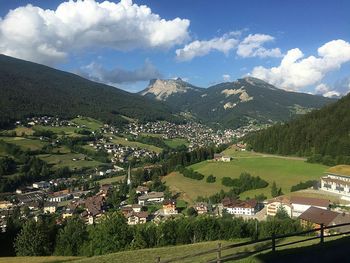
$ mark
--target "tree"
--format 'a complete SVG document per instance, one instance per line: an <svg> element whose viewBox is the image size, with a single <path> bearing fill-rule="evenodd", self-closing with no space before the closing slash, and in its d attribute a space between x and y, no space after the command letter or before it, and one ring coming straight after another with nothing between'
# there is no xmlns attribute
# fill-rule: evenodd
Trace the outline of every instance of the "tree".
<svg viewBox="0 0 350 263"><path fill-rule="evenodd" d="M50 244L47 232L44 231L44 225L40 222L38 223L33 220L29 220L24 224L23 228L17 237L14 244L17 256L40 256L49 255L50 251Z"/></svg>
<svg viewBox="0 0 350 263"><path fill-rule="evenodd" d="M132 189L129 191L128 204L135 204L137 201L137 194L135 189Z"/></svg>
<svg viewBox="0 0 350 263"><path fill-rule="evenodd" d="M56 255L65 256L75 256L79 255L79 252L85 241L88 237L88 234L85 223L81 219L77 218L73 218L68 220L64 228L59 230L56 243L55 252Z"/></svg>
<svg viewBox="0 0 350 263"><path fill-rule="evenodd" d="M100 255L119 251L123 249L131 243L132 237L131 233L127 224L126 219L121 213L113 212L105 215L101 220L101 222L90 229L90 246L92 255Z"/></svg>
<svg viewBox="0 0 350 263"><path fill-rule="evenodd" d="M276 181L274 181L271 188L271 193L272 197L276 197L282 195L283 193L282 194L282 189L277 187L276 183L274 182Z"/></svg>
<svg viewBox="0 0 350 263"><path fill-rule="evenodd" d="M186 212L187 212L187 215L191 217L193 217L197 216L198 213L197 212L193 207L189 207Z"/></svg>

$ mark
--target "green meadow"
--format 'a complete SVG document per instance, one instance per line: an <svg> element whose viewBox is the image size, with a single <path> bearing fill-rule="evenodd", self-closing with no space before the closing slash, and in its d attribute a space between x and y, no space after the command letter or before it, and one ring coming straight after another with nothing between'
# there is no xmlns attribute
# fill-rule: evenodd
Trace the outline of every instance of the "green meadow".
<svg viewBox="0 0 350 263"><path fill-rule="evenodd" d="M209 196L221 190L229 190L229 188L222 185L220 180L224 177L238 178L242 172L247 172L254 176L259 176L270 184L267 188L252 190L242 193L240 197L244 199L248 197L252 198L256 195L263 194L270 198L271 196L271 186L274 180L278 187L282 188L283 193L289 193L291 187L301 181L314 180L318 180L329 167L322 165L308 163L299 158L265 155L247 152L225 151L225 155L229 155L233 158L231 162L220 162L206 161L190 166L190 168L203 174L206 176L213 175L217 178L215 183L206 183L205 178L200 181L187 178L178 173L173 173L163 178L163 179L172 190L182 193L184 197L187 201L192 202L199 196Z"/></svg>

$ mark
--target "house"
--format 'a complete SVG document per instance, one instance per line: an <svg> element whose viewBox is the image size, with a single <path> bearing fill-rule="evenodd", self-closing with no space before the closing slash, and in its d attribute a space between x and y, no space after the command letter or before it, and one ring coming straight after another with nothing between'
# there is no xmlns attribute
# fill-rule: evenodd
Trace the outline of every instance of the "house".
<svg viewBox="0 0 350 263"><path fill-rule="evenodd" d="M133 212L140 213L142 209L142 205L134 204L130 205L127 205L121 208L121 211L124 215L125 216Z"/></svg>
<svg viewBox="0 0 350 263"><path fill-rule="evenodd" d="M100 218L102 216L106 209L106 202L105 197L101 195L96 195L98 196L93 196L86 199L85 202L85 206L87 214L86 215L88 224L92 224L96 222L96 219Z"/></svg>
<svg viewBox="0 0 350 263"><path fill-rule="evenodd" d="M146 186L138 186L136 189L136 193L139 194L143 195L148 193L149 192L149 188Z"/></svg>
<svg viewBox="0 0 350 263"><path fill-rule="evenodd" d="M12 207L13 205L11 202L7 201L0 201L0 209L4 209L6 210Z"/></svg>
<svg viewBox="0 0 350 263"><path fill-rule="evenodd" d="M341 224L346 223L350 223L350 217L348 214L340 213L336 212L315 207L310 207L304 212L299 216L300 221L302 226L306 227L311 227L315 229L320 228L322 223L325 226L329 226ZM346 232L350 230L350 226L345 226L341 227L332 229L332 231L339 232ZM329 231L325 229L325 234L329 233Z"/></svg>
<svg viewBox="0 0 350 263"><path fill-rule="evenodd" d="M146 194L139 197L138 198L138 204L141 205L145 205L151 203L160 203L164 201L164 193L162 192L150 192Z"/></svg>
<svg viewBox="0 0 350 263"><path fill-rule="evenodd" d="M104 184L100 187L100 191L101 195L106 196L104 197L108 196L108 193L109 195L111 188L112 190L112 185L110 184Z"/></svg>
<svg viewBox="0 0 350 263"><path fill-rule="evenodd" d="M51 202L45 202L44 205L43 209L44 213L45 213L48 214L46 213L52 214L56 212L57 208L57 203Z"/></svg>
<svg viewBox="0 0 350 263"><path fill-rule="evenodd" d="M321 178L321 189L325 191L338 194L344 196L350 197L350 176L348 175L343 174L327 173L327 175Z"/></svg>
<svg viewBox="0 0 350 263"><path fill-rule="evenodd" d="M298 217L309 208L312 206L315 207L326 210L328 210L330 205L330 201L326 199L313 198L309 197L293 196L291 197L292 211L292 216L294 217Z"/></svg>
<svg viewBox="0 0 350 263"><path fill-rule="evenodd" d="M38 189L48 189L50 186L49 182L43 181L39 181L41 182L36 182L32 184L32 187Z"/></svg>
<svg viewBox="0 0 350 263"><path fill-rule="evenodd" d="M228 198L224 198L222 201L223 208L225 209L227 213L235 215L249 215L249 216L253 215L257 212L258 208L258 204L256 200L253 199L244 201Z"/></svg>
<svg viewBox="0 0 350 263"><path fill-rule="evenodd" d="M176 200L167 200L163 202L163 211L164 215L174 215L178 214L178 211L176 209Z"/></svg>
<svg viewBox="0 0 350 263"><path fill-rule="evenodd" d="M230 162L231 161L231 157L227 156L222 156L221 161L224 162Z"/></svg>
<svg viewBox="0 0 350 263"><path fill-rule="evenodd" d="M206 214L208 211L208 204L204 202L198 202L200 203L196 203L194 207L194 208L197 212L199 214Z"/></svg>
<svg viewBox="0 0 350 263"><path fill-rule="evenodd" d="M128 221L128 225L130 225L143 224L147 222L148 214L147 212L136 212L132 211L132 212L126 215L126 217Z"/></svg>
<svg viewBox="0 0 350 263"><path fill-rule="evenodd" d="M214 154L214 159L212 160L217 161L221 161L222 157L222 155L220 154Z"/></svg>
<svg viewBox="0 0 350 263"><path fill-rule="evenodd" d="M283 209L288 215L290 217L292 217L292 212L293 208L291 202L289 198L282 196L280 196L273 199L269 200L267 205L266 206L266 212L268 216L276 216L277 213L279 209Z"/></svg>
<svg viewBox="0 0 350 263"><path fill-rule="evenodd" d="M68 193L69 194L61 194L55 193L53 194L48 196L48 201L51 202L61 202L66 201L72 198L72 194Z"/></svg>
<svg viewBox="0 0 350 263"><path fill-rule="evenodd" d="M62 218L65 219L73 216L74 212L75 211L70 208L66 208L62 213Z"/></svg>

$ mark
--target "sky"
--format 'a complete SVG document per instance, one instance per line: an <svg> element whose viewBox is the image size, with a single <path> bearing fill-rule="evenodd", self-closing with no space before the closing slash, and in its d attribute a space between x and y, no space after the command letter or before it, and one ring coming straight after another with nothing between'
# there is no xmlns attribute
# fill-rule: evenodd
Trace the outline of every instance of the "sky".
<svg viewBox="0 0 350 263"><path fill-rule="evenodd" d="M182 0L134 0L110 1L90 0L63 1L53 0L0 0L0 53L22 59L39 63L70 72L132 92L140 91L146 87L151 78L175 78L180 77L194 85L205 88L218 83L248 76L260 78L282 89L326 96L341 96L350 92L350 1L344 0L331 1L313 0L304 1L300 0L254 0L236 1Z"/></svg>

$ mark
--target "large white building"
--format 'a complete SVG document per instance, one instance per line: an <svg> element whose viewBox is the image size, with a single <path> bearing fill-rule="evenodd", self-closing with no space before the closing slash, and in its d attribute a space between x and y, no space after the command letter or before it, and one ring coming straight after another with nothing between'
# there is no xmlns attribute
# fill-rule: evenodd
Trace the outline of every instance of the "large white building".
<svg viewBox="0 0 350 263"><path fill-rule="evenodd" d="M234 215L248 215L250 216L255 215L258 209L258 205L257 201L252 199L244 201L231 199L229 198L224 198L222 201L223 208L225 209L227 213Z"/></svg>
<svg viewBox="0 0 350 263"><path fill-rule="evenodd" d="M275 198L270 200L266 206L266 211L268 216L276 216L276 215L279 210L279 209L283 209L288 215L290 217L292 217L292 209L293 211L292 205L289 199L285 197L281 196Z"/></svg>
<svg viewBox="0 0 350 263"><path fill-rule="evenodd" d="M350 176L346 175L337 174L331 173L327 173L327 175L321 178L321 188L322 190L338 194L345 196L350 197Z"/></svg>

